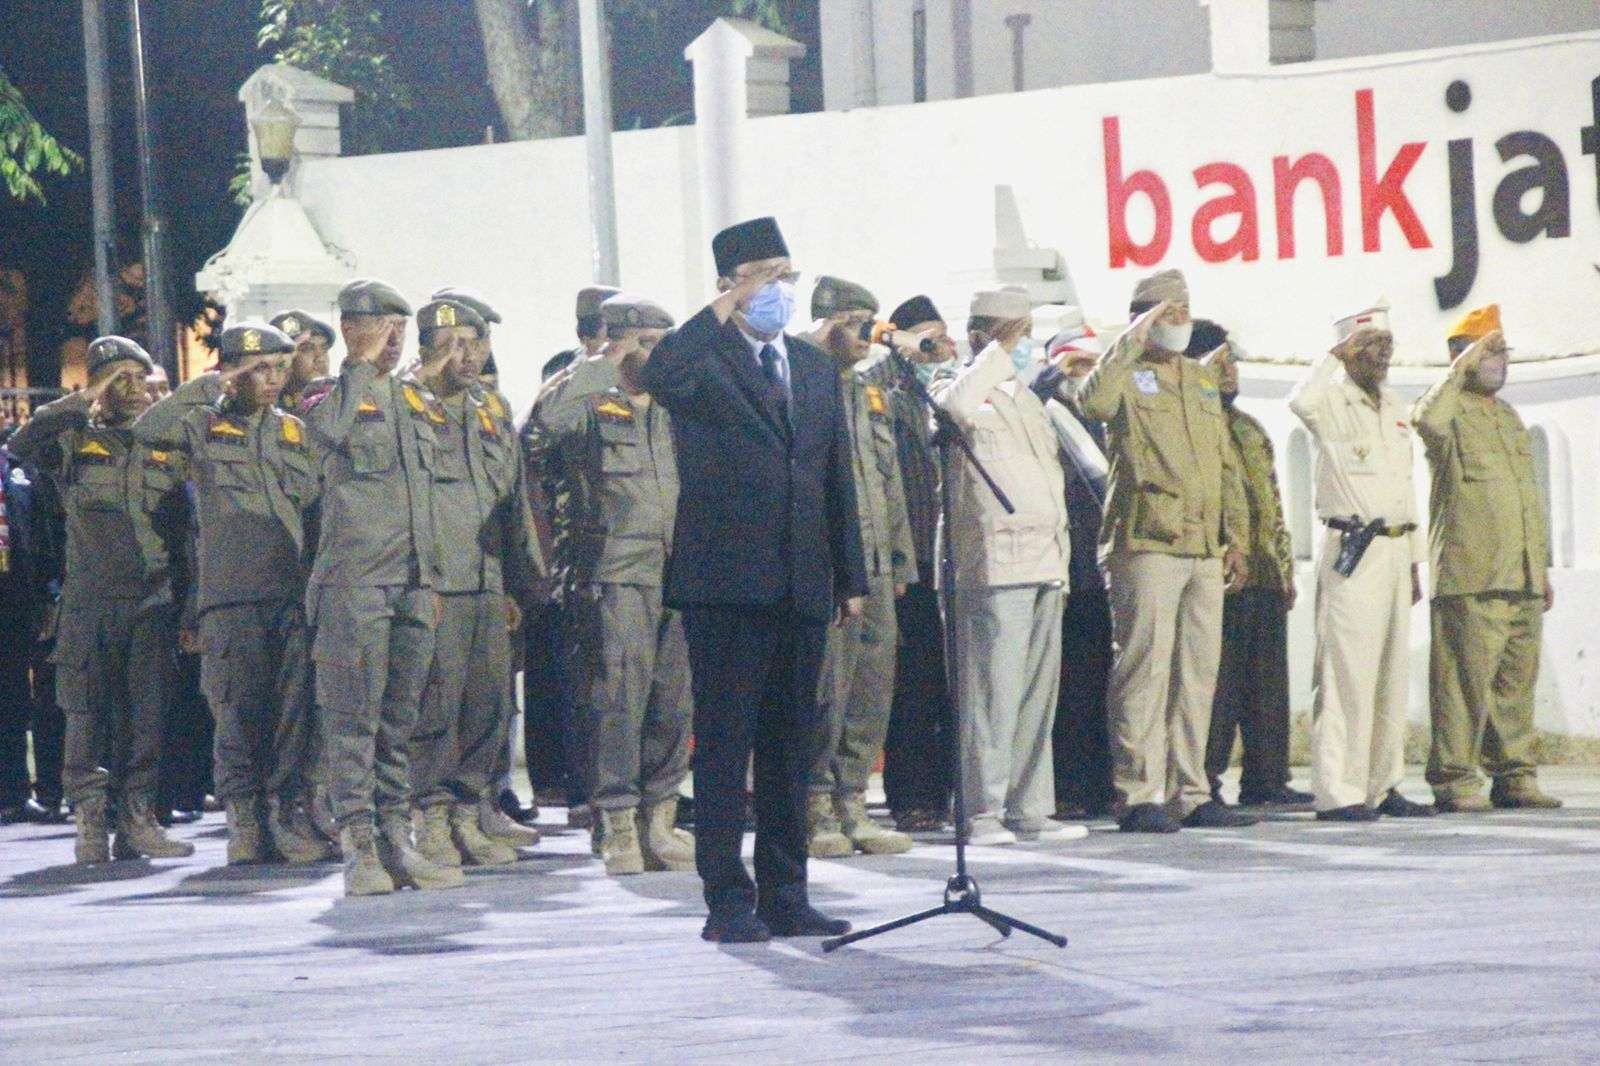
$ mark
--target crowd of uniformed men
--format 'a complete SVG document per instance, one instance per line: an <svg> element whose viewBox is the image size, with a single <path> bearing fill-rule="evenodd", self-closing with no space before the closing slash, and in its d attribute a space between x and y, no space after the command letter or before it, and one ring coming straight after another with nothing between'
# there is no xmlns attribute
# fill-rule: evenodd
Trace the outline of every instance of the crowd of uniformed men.
<svg viewBox="0 0 1600 1066"><path fill-rule="evenodd" d="M804 748L805 850L814 857L901 853L951 820L951 745L960 763L968 840L987 846L1082 836L1082 821L1108 815L1129 833L1250 825L1264 807L1314 807L1317 819L1353 821L1559 804L1536 785L1531 717L1542 613L1550 607L1548 526L1525 426L1502 398L1509 352L1494 306L1474 311L1449 333L1450 371L1410 409L1385 384L1393 342L1382 306L1348 316L1287 402L1316 442L1315 511L1325 531L1316 568L1311 793L1290 788L1287 616L1297 599L1295 567L1267 432L1237 404L1241 350L1221 325L1193 317L1184 276L1171 269L1142 279L1110 344L1077 318L1039 346L1027 292L1007 287L974 294L961 339L928 297L914 295L886 314L866 287L829 276L815 281L808 333L781 332L797 281L774 224L761 219L718 239L722 329L748 343L751 381L774 381L776 410L804 402L790 368L799 352L822 352L837 378L864 581L827 631ZM132 340L105 336L88 347L89 386L41 408L8 441L0 583L41 535L46 489L65 515L65 562L52 626L55 702L65 714L63 782L81 864L192 853L160 826L156 782L176 652L198 653L214 727L214 792L227 814L229 863L343 859L347 894L461 885L462 867L508 864L539 837L501 802L521 671L531 775L560 790L611 875L696 868L696 845L681 807L701 702L721 698L691 681L691 641L666 579L691 498L680 497L680 408L651 394L678 366L651 366L676 322L650 298L595 287L577 295L577 347L546 363L544 387L519 429L495 384L494 309L478 294L441 288L417 311L392 286L361 279L339 293L337 326L299 309L225 328L217 367L155 400L152 359ZM1401 795L1411 607L1424 596L1423 561L1432 587L1430 806ZM951 462L949 527L941 523L941 469L927 397L953 419L984 471L958 453ZM1 805L14 814L30 801L19 746L27 711L7 714ZM1433 470L1428 543L1420 534L1411 473L1414 435ZM6 686L27 690L29 639L6 641ZM881 759L892 829L867 808L868 781ZM944 625L955 630L955 716L948 717ZM1238 734L1244 755L1235 804L1221 790ZM954 583L941 605L939 551L948 537ZM335 337L346 347L337 375L326 376ZM403 351L411 317L420 347Z"/></svg>

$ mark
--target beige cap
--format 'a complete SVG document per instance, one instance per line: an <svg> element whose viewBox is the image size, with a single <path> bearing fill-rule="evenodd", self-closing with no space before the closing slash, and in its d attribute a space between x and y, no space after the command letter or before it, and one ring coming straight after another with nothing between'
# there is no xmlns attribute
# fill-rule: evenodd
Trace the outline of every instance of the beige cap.
<svg viewBox="0 0 1600 1066"><path fill-rule="evenodd" d="M1337 320L1334 324L1337 341L1342 342L1356 333L1367 330L1391 332L1388 301L1381 299L1375 304L1364 310Z"/></svg>
<svg viewBox="0 0 1600 1066"><path fill-rule="evenodd" d="M1147 303L1153 304L1165 301L1189 302L1190 296L1185 277L1180 270L1173 268L1160 271L1141 279L1136 285L1130 302L1134 304Z"/></svg>
<svg viewBox="0 0 1600 1066"><path fill-rule="evenodd" d="M1026 289L1016 286L1008 286L999 289L981 290L974 293L969 310L969 315L1005 320L1029 319L1034 305Z"/></svg>

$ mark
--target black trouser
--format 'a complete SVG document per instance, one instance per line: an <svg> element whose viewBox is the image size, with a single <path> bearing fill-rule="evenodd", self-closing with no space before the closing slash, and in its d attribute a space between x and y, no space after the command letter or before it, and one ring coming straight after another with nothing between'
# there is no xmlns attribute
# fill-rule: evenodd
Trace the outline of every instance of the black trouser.
<svg viewBox="0 0 1600 1066"><path fill-rule="evenodd" d="M1288 784L1289 703L1287 651L1286 602L1280 589L1252 587L1227 595L1224 608L1222 650L1206 755L1206 771L1214 792L1230 760L1236 728L1243 738L1241 795L1276 790Z"/></svg>
<svg viewBox="0 0 1600 1066"><path fill-rule="evenodd" d="M805 814L809 768L816 755L817 686L828 623L801 616L786 602L770 607L697 607L684 610L694 696L696 865L712 915L734 914L754 908L781 910L806 904L807 835ZM751 881L740 855L746 808L745 779L754 752L755 882Z"/></svg>
<svg viewBox="0 0 1600 1066"><path fill-rule="evenodd" d="M1112 659L1112 623L1107 593L1102 586L1071 591L1065 609L1059 698L1051 737L1057 805L1081 807L1092 815L1107 812L1114 798L1113 771L1107 720L1107 688Z"/></svg>
<svg viewBox="0 0 1600 1066"><path fill-rule="evenodd" d="M63 774L65 717L56 700L56 667L49 659L54 646L53 641L36 643L33 649L33 695L31 727L35 779L34 789L36 800L53 811L60 806L64 795Z"/></svg>
<svg viewBox="0 0 1600 1066"><path fill-rule="evenodd" d="M944 637L936 591L921 583L910 585L896 604L898 639L894 697L884 751L883 784L890 809L898 815L913 811L931 811L943 815L950 805L948 718L949 703L943 641Z"/></svg>
<svg viewBox="0 0 1600 1066"><path fill-rule="evenodd" d="M11 582L0 582L0 596L16 597L13 603L0 604L0 809L19 806L31 796L31 785L27 762L27 738L32 710L30 667L33 628L30 622L31 606Z"/></svg>
<svg viewBox="0 0 1600 1066"><path fill-rule="evenodd" d="M524 627L524 749L530 783L536 793L565 792L570 805L580 805L588 800L583 787L583 768L573 732L574 712L565 670L565 656L570 653L563 606L546 603L529 610Z"/></svg>
<svg viewBox="0 0 1600 1066"><path fill-rule="evenodd" d="M213 790L214 724L208 704L201 690L201 659L199 655L181 653L176 655L171 698L164 717L158 810L200 810L205 796Z"/></svg>

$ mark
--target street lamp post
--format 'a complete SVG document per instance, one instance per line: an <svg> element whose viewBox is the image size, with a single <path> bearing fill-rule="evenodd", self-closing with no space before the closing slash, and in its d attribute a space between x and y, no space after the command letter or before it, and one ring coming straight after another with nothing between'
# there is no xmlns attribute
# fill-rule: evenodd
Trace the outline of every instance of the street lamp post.
<svg viewBox="0 0 1600 1066"><path fill-rule="evenodd" d="M603 0L579 0L579 15L585 130L588 166L589 199L594 259L594 282L611 286L620 286L620 275L612 148L611 70Z"/></svg>
<svg viewBox="0 0 1600 1066"><path fill-rule="evenodd" d="M147 94L145 61L139 0L128 0L138 160L141 184L142 229L145 273L145 292L149 345L152 356L164 367L175 385L180 378L176 358L176 334L167 285L164 239L164 219L160 214L153 140Z"/></svg>
<svg viewBox="0 0 1600 1066"><path fill-rule="evenodd" d="M82 15L85 50L86 95L88 112L93 231L94 273L98 333L111 336L119 331L112 277L115 259L115 222L112 195L113 180L111 146L108 57L101 0L82 0Z"/></svg>

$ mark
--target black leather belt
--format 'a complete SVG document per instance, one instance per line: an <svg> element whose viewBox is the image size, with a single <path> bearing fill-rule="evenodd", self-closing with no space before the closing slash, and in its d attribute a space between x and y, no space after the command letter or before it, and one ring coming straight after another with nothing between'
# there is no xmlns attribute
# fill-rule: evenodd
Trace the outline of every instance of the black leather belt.
<svg viewBox="0 0 1600 1066"><path fill-rule="evenodd" d="M1365 522L1356 516L1330 518L1325 520L1326 526L1343 533L1351 533L1368 529L1374 522ZM1373 535L1395 538L1406 536L1418 528L1416 523L1405 523L1398 525L1390 525L1385 522L1372 531Z"/></svg>

